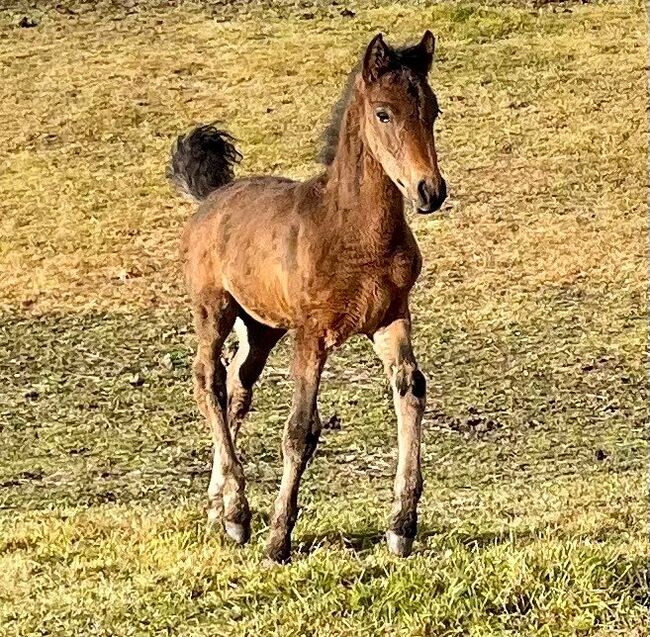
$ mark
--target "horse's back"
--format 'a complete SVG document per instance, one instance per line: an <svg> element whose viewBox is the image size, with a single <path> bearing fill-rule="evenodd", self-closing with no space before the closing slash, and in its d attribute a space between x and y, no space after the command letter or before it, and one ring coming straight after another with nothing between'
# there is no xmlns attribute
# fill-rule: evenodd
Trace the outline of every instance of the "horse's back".
<svg viewBox="0 0 650 637"><path fill-rule="evenodd" d="M200 205L196 212L188 221L188 225L201 224L213 217L225 214L254 214L262 201L275 200L287 198L299 182L285 177L268 175L269 176L251 176L235 180L212 192Z"/></svg>
<svg viewBox="0 0 650 637"><path fill-rule="evenodd" d="M305 206L304 184L284 177L270 176L254 176L233 181L212 193L187 223L182 241L182 250L188 287L192 296L203 290L221 288L227 290L245 307L251 306L251 313L264 322L275 325L285 322L286 316L290 311L287 284L292 257L295 253L301 211ZM281 307L279 313L267 308L267 299ZM264 312L254 312L258 303L265 306ZM253 284L255 280L263 281L265 285ZM262 297L248 300L243 296Z"/></svg>

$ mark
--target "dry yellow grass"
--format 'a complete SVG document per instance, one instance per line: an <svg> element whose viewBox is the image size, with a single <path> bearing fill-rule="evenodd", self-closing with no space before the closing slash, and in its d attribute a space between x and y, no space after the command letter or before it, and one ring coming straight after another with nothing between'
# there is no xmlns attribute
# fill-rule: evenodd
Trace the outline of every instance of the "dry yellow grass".
<svg viewBox="0 0 650 637"><path fill-rule="evenodd" d="M312 19L263 20L257 11L220 23L201 10L172 9L137 13L114 19L94 12L77 18L48 12L37 29L15 29L6 15L0 53L3 61L1 150L5 167L1 174L3 299L7 308L29 305L33 311L175 305L180 301L176 263L178 231L189 210L170 193L162 175L171 138L193 122L219 118L242 140L245 172L278 172L301 178L319 169L312 161L321 130L344 77L369 34L382 27L393 40L409 39L430 24L439 35L439 58L433 77L444 111L439 134L440 156L452 188L451 217L442 221L418 220L414 223L426 247L429 280L442 291L454 277L456 292L472 297L476 306L494 311L495 292L519 296L532 289L565 285L642 288L645 277L645 50L646 28L640 3L574 7L565 15L506 8L477 17L447 6L400 8L389 5L357 11L355 18ZM135 275L125 286L119 277L124 271Z"/></svg>

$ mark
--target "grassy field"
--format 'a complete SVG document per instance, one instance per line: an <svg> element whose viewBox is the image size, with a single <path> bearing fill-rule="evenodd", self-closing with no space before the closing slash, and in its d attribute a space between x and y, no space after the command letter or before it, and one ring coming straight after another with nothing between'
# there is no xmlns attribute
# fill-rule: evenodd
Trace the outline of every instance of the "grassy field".
<svg viewBox="0 0 650 637"><path fill-rule="evenodd" d="M647 632L646 362L647 242L646 13L641 1L552 4L369 1L188 3L133 3L24 3L0 10L0 349L0 632L5 635L429 636L639 636ZM240 173L273 172L301 178L314 173L319 134L359 49L380 29L394 42L418 38L426 27L438 35L438 60L431 78L443 111L438 128L439 158L452 195L442 215L411 219L426 261L413 298L416 350L428 380L421 532L413 557L399 561L383 545L396 454L395 427L387 385L367 343L355 339L329 360L321 400L322 415L338 414L342 428L328 430L303 483L292 565L267 566L262 548L280 473L279 439L289 399L288 344L283 342L269 363L241 441L254 513L254 541L242 550L204 529L210 450L208 432L192 404L190 368L194 343L177 263L178 233L192 208L175 197L163 179L170 140L194 122L219 119L238 137L245 157ZM37 25L17 27L24 16Z"/></svg>

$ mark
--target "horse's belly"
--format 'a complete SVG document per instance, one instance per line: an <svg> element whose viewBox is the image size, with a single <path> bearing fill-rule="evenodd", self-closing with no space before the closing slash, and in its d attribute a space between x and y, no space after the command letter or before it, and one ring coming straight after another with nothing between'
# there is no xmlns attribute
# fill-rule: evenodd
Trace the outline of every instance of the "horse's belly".
<svg viewBox="0 0 650 637"><path fill-rule="evenodd" d="M259 322L274 327L289 329L294 327L294 314L288 287L288 282L281 272L274 272L271 268L266 268L264 274L257 273L252 269L244 269L236 273L224 272L224 288L233 296L242 309Z"/></svg>

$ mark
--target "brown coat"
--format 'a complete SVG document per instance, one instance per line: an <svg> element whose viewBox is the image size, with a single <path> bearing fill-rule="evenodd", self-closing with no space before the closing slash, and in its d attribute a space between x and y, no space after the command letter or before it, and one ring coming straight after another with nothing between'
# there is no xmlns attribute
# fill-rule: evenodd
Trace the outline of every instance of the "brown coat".
<svg viewBox="0 0 650 637"><path fill-rule="evenodd" d="M200 344L195 365L195 388L198 404L211 426L215 443L215 458L210 486L211 519L222 517L228 535L243 543L250 535L250 513L244 492L243 470L235 452L235 436L250 405L252 388L273 346L288 329L295 332L293 371L296 383L292 408L283 439L284 469L280 492L274 508L268 550L270 557L282 561L289 558L291 532L296 520L298 483L316 447L320 430L316 401L321 371L329 351L356 333L371 337L393 386L399 437L399 459L389 545L399 555L409 554L416 528L416 508L422 485L419 454L425 383L411 350L408 295L421 270L421 256L404 214L403 196L410 198L422 213L437 210L446 196L446 186L438 169L433 130L438 105L426 79L433 55L434 39L428 31L418 45L398 50L389 49L379 34L369 45L359 69L354 70L335 123L327 134L336 150L329 152L325 172L304 183L267 175L232 181L232 166L240 157L227 134L207 125L178 140L169 172L174 182L201 202L198 212L188 221L181 243L186 278ZM240 348L226 374L220 359L223 342L239 317Z"/></svg>

